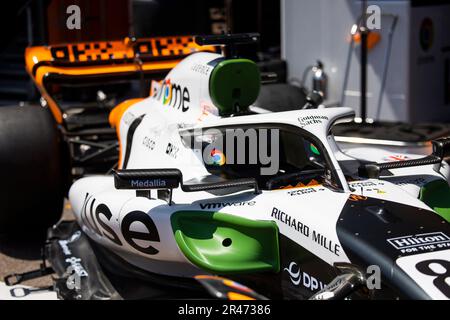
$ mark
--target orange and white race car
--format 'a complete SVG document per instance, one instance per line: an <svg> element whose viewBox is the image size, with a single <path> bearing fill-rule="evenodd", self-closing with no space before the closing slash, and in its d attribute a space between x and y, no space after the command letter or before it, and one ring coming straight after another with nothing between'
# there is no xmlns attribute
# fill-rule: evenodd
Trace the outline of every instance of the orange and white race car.
<svg viewBox="0 0 450 320"><path fill-rule="evenodd" d="M115 129L111 128L108 119L110 111L119 103L129 98L144 98L149 96L151 80L160 80L182 59L196 51L216 51L212 46L201 47L194 43L192 35L148 38L126 38L122 41L103 41L28 47L25 53L26 69L41 94L40 105L27 105L20 107L4 107L0 110L2 158L5 171L3 181L9 193L2 193L0 200L0 233L14 233L20 230L46 230L38 226L48 226L60 217L64 197L73 179L90 173L107 173L116 166L118 159L118 143ZM25 226L20 222L26 217L29 221ZM43 212L37 217L35 211Z"/></svg>

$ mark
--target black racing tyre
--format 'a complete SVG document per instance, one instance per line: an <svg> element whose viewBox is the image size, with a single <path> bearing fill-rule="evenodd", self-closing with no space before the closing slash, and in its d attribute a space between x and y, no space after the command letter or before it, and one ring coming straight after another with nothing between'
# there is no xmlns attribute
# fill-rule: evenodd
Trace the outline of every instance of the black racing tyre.
<svg viewBox="0 0 450 320"><path fill-rule="evenodd" d="M0 235L9 235L21 237L25 237L30 234L44 234L47 228L56 222L61 217L65 193L66 173L67 169L62 140L53 118L49 110L39 106L0 107Z"/></svg>

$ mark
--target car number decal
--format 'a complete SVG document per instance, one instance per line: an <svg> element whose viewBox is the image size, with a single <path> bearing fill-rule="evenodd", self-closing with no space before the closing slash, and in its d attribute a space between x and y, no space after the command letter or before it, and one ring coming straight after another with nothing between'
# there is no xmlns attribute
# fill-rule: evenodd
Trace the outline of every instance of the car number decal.
<svg viewBox="0 0 450 320"><path fill-rule="evenodd" d="M401 257L396 261L397 265L403 270L433 299L450 299L450 250L446 250L444 251L439 251L424 253L416 255Z"/></svg>

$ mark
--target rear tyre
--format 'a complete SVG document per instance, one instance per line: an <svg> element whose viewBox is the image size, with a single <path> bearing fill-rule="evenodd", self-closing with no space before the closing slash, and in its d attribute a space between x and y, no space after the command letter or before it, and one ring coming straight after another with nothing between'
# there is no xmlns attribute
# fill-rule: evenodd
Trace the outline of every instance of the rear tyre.
<svg viewBox="0 0 450 320"><path fill-rule="evenodd" d="M11 235L19 237L25 237L31 234L44 234L47 228L56 222L61 216L64 198L67 167L64 162L66 158L63 152L63 143L53 118L49 110L38 106L0 107L0 235Z"/></svg>

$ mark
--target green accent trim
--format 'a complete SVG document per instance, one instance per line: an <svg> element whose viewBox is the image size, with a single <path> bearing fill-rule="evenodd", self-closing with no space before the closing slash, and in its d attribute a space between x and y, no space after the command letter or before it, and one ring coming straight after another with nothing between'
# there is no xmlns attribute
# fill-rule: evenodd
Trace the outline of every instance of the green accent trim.
<svg viewBox="0 0 450 320"><path fill-rule="evenodd" d="M279 272L280 268L278 229L274 221L256 221L218 212L190 211L180 211L172 214L171 222L176 241L180 249L189 261L200 268L209 272L221 274L249 273L267 271Z"/></svg>
<svg viewBox="0 0 450 320"><path fill-rule="evenodd" d="M443 218L448 222L450 222L450 187L448 183L444 180L440 179L428 183L421 188L419 198L422 201L434 210Z"/></svg>
<svg viewBox="0 0 450 320"><path fill-rule="evenodd" d="M211 74L209 85L210 95L214 104L219 108L221 114L230 114L234 112L235 106L239 106L241 109L245 109L256 101L259 94L261 83L260 73L258 67L253 61L246 59L231 59L220 62L214 69Z"/></svg>
<svg viewBox="0 0 450 320"><path fill-rule="evenodd" d="M310 149L314 154L319 155L320 155L320 152L315 145L311 143L310 145Z"/></svg>

